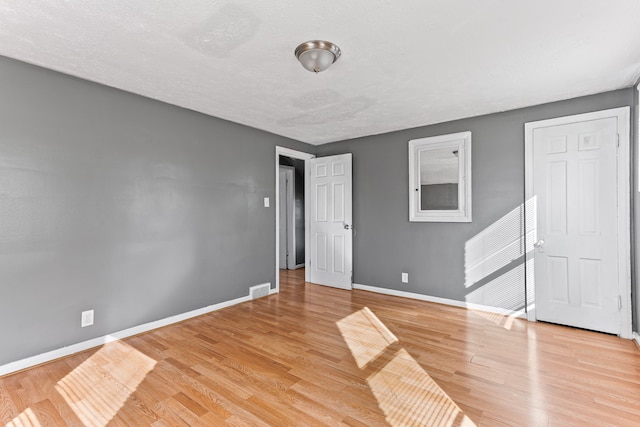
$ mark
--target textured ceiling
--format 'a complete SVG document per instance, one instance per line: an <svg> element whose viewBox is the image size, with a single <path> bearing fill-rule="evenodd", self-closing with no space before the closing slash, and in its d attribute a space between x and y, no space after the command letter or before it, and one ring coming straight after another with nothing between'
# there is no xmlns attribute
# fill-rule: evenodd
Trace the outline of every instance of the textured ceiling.
<svg viewBox="0 0 640 427"><path fill-rule="evenodd" d="M390 0L310 1L290 0L252 1L154 0L0 0L0 54L313 144L319 144L559 100L631 86L640 76L640 0L480 0ZM312 39L326 39L341 47L343 55L328 71L315 75L303 69L292 54L297 44Z"/></svg>

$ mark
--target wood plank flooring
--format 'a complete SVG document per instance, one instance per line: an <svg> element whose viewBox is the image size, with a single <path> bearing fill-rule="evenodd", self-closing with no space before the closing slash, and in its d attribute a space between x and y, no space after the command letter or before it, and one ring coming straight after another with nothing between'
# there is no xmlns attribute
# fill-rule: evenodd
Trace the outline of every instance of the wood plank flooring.
<svg viewBox="0 0 640 427"><path fill-rule="evenodd" d="M0 423L10 426L300 426L519 426L640 426L640 352L632 342L607 335L361 291L345 291L304 283L303 269L282 274L281 293L228 308L0 378Z"/></svg>

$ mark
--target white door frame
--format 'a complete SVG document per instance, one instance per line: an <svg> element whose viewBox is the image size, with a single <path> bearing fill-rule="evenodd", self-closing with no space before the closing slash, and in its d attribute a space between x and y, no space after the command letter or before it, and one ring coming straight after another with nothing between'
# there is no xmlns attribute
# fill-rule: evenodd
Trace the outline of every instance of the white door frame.
<svg viewBox="0 0 640 427"><path fill-rule="evenodd" d="M525 201L529 200L534 196L533 191L533 135L534 129L608 118L616 118L618 125L617 182L618 202L617 210L618 224L618 287L621 297L622 307L620 311L621 324L620 331L620 338L632 339L631 283L630 200L631 195L630 190L630 107L623 107L533 122L525 123ZM536 322L535 305L533 308L528 310L528 319ZM525 244L526 252L533 249L533 242L527 242L525 234Z"/></svg>
<svg viewBox="0 0 640 427"><path fill-rule="evenodd" d="M286 252L289 256L286 260L285 265L286 269L292 270L296 268L296 254L295 199L295 168L292 166L280 165L280 173L284 172L289 185L284 190L280 187L279 196L284 192L286 201L285 205L286 209L285 221L286 225Z"/></svg>
<svg viewBox="0 0 640 427"><path fill-rule="evenodd" d="M275 250L275 289L270 290L270 293L275 293L279 292L280 283L279 276L280 269L279 266L279 223L279 171L280 171L279 156L281 155L296 159L307 160L317 157L315 155L308 153L287 148L286 147L276 146L275 149L275 229L275 239L276 243ZM305 211L305 248L307 247L308 239L308 216ZM305 188L306 186L306 179L305 181Z"/></svg>

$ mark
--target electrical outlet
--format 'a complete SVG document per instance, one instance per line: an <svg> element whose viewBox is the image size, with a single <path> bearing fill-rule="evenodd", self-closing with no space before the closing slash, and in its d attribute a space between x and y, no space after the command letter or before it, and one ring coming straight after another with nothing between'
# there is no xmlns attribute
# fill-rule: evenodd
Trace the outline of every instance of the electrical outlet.
<svg viewBox="0 0 640 427"><path fill-rule="evenodd" d="M264 207L268 207L270 206L270 202L269 197L264 197Z"/></svg>
<svg viewBox="0 0 640 427"><path fill-rule="evenodd" d="M403 272L402 275L402 283L407 283L409 282L408 273Z"/></svg>
<svg viewBox="0 0 640 427"><path fill-rule="evenodd" d="M94 310L90 310L86 311L83 311L81 317L81 327L85 327L90 326L94 324Z"/></svg>

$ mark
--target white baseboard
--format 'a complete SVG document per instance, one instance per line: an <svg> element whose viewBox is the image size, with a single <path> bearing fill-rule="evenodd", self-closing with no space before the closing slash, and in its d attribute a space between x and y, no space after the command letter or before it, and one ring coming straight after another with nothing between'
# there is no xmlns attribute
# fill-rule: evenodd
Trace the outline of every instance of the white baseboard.
<svg viewBox="0 0 640 427"><path fill-rule="evenodd" d="M522 311L515 311L507 309L460 301L421 294L384 288L353 283L353 289L363 290L390 295L425 301L475 310L508 316L526 319L526 314Z"/></svg>
<svg viewBox="0 0 640 427"><path fill-rule="evenodd" d="M71 345L34 356L2 365L0 365L0 377L44 363L80 352L112 342L155 329L215 311L244 302L252 300L250 295L212 305L155 321L136 326L100 337ZM273 293L273 288L269 293Z"/></svg>
<svg viewBox="0 0 640 427"><path fill-rule="evenodd" d="M299 269L304 267L307 265L304 263L300 264L295 265L294 269Z"/></svg>
<svg viewBox="0 0 640 427"><path fill-rule="evenodd" d="M633 338L632 339L634 340L638 347L639 350L640 348L640 336L637 332L633 332L632 335Z"/></svg>

